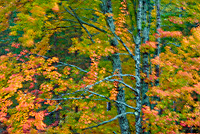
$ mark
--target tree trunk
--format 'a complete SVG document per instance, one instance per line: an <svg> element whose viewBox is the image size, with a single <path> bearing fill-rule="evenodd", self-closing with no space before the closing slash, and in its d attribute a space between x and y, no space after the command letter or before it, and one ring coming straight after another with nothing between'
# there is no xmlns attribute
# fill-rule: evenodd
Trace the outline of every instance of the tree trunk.
<svg viewBox="0 0 200 134"><path fill-rule="evenodd" d="M143 21L145 26L143 32L143 43L147 43L145 42L149 41L149 30L147 26L147 9L149 12L148 8L149 10L147 3L148 5L147 1L149 0L143 0L143 12L142 17L143 15ZM149 52L144 52L142 53L142 57L143 73L147 74L146 75L146 78L150 77L149 76ZM145 82L145 79L143 79L142 84L142 105L150 106L149 105L149 98L146 94L146 92L147 92L149 88L148 86L148 82Z"/></svg>
<svg viewBox="0 0 200 134"><path fill-rule="evenodd" d="M157 17L156 20L157 21L156 24L157 34L161 34L158 32L158 28L159 30L161 28L161 24L160 9L160 0L155 0L156 8ZM156 41L159 42L157 44L156 55L154 56L159 56L160 52L160 45L161 39L159 36ZM159 65L156 65L156 76L159 77L160 72L159 69ZM155 82L155 86L158 86L159 84L159 79L157 79Z"/></svg>
<svg viewBox="0 0 200 134"><path fill-rule="evenodd" d="M149 89L149 83L147 82L145 82L145 78L149 78L149 52L147 51L142 53L142 67L143 65L142 69L143 73L147 76L146 77L142 79L142 105L145 106L150 106L150 102L149 98L146 94ZM145 42L149 41L150 24L151 22L151 9L150 0L143 0L143 8L142 19L145 26L143 30L143 34L142 39L143 37L143 43L147 43ZM149 132L144 132L144 134L149 134ZM143 120L143 123L146 123L146 120ZM148 15L147 13L148 10Z"/></svg>
<svg viewBox="0 0 200 134"><path fill-rule="evenodd" d="M111 59L113 67L113 71L114 73L117 69L121 75L122 71L121 62L119 55L119 53L115 52L111 57ZM120 129L122 134L130 134L129 124L126 115L119 117L119 121ZM112 13L112 7L111 0L102 0L102 4L101 7L104 14L108 13ZM118 90L117 101L124 102L125 102L125 92L123 88L125 87L121 86L118 86L117 89ZM112 16L106 18L107 24L110 29L114 34L115 32L115 28L114 21ZM126 112L126 106L125 106L122 104L116 103L117 110L118 114L121 114ZM110 44L115 47L117 47L118 43L117 39L115 37L111 39ZM123 79L124 78L120 77L121 81L123 81Z"/></svg>
<svg viewBox="0 0 200 134"><path fill-rule="evenodd" d="M142 108L141 99L141 84L140 71L141 65L140 67L141 61L141 55L140 51L141 39L142 21L142 7L143 5L142 0L139 0L138 4L137 15L137 35L135 43L135 74L137 78L136 81L136 89L135 89L137 94L136 99L136 106L138 110L135 115L135 119L136 121L135 126L136 130L136 134L141 134L141 126L142 128L141 121L141 106Z"/></svg>

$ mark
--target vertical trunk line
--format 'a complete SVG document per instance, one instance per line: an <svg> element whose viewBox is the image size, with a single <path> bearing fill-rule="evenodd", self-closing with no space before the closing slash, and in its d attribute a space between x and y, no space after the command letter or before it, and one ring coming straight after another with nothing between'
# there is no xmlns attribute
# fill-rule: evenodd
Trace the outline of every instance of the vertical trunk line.
<svg viewBox="0 0 200 134"><path fill-rule="evenodd" d="M145 82L145 78L148 78L149 76L149 60L148 62L149 56L149 52L143 52L142 55L142 72L145 73L146 77L142 79L142 106L150 106L149 98L146 94L149 89L148 82ZM147 43L145 42L149 41L149 31L147 19L148 15L147 17L147 11L149 11L149 9L148 0L143 0L143 6L142 19L144 27L142 36L143 42L143 43ZM142 119L143 123L147 123L145 122L147 121ZM144 134L149 134L148 130L147 132L144 132ZM143 116L143 113L142 114Z"/></svg>
<svg viewBox="0 0 200 134"><path fill-rule="evenodd" d="M160 34L158 30L161 28L161 23L160 8L160 0L155 0L156 8L156 14L157 12L156 21L157 21L156 24L156 29L157 31L156 30L157 34L161 35ZM155 56L159 56L160 54L160 47L161 39L159 36L156 41L157 41L157 47ZM159 65L156 65L156 76L159 77L160 73L160 70L159 72L160 68ZM159 84L159 79L157 79L155 82L155 86L158 86Z"/></svg>
<svg viewBox="0 0 200 134"><path fill-rule="evenodd" d="M159 36L160 35L159 30L161 27L161 22L160 7L160 0L155 0L156 12L156 32ZM157 78L155 81L155 86L159 86L159 79L160 73L160 69L159 65L155 65L155 69ZM157 44L157 48L155 53L155 57L159 56L160 54L160 50L161 52L160 48L161 38L158 36L156 40ZM152 100L153 98L153 100L160 101L160 98L156 96L153 96ZM152 104L151 107L151 109L155 109L154 108L156 105L157 104ZM161 114L161 110L159 110L159 114Z"/></svg>
<svg viewBox="0 0 200 134"><path fill-rule="evenodd" d="M115 52L111 57L111 59L113 67L113 71L114 73L117 69L120 75L121 74L122 74L121 60L120 59L119 53ZM130 134L130 130L128 120L126 116L127 115L125 115L118 118L119 120L120 129L122 134ZM112 13L112 7L111 0L102 0L102 4L101 6L104 13L104 14L108 13ZM118 92L117 97L117 101L124 102L125 102L125 94L124 87L122 86L118 86L117 88ZM107 24L112 32L115 33L115 28L114 21L112 16L110 16L106 18ZM117 110L118 114L121 114L126 112L126 106L125 106L122 104L116 103ZM115 47L117 48L118 42L116 38L114 37L110 40L110 44ZM123 79L124 78L120 77L121 81L123 81Z"/></svg>
<svg viewBox="0 0 200 134"><path fill-rule="evenodd" d="M149 41L149 30L147 26L148 22L147 24L147 10L149 9L147 3L148 0L143 0L143 16L142 14L143 18L144 27L143 34L143 43L147 43L145 42ZM150 105L149 101L149 97L146 94L146 93L148 90L149 89L148 82L145 82L144 78L142 81L142 105L150 106L148 105ZM149 52L143 52L142 55L142 59L143 63L142 61L143 69L142 67L143 71L142 69L143 73L147 74L146 75L146 79L147 78L149 77L149 60L148 62L149 56Z"/></svg>
<svg viewBox="0 0 200 134"><path fill-rule="evenodd" d="M141 106L142 108L141 99L141 81L140 74L141 66L140 68L141 60L140 62L141 58L140 52L141 38L142 22L142 7L143 5L142 0L139 0L138 4L137 15L137 34L135 46L135 74L138 79L136 79L136 90L137 94L136 99L136 106L138 110L136 115L135 113L135 119L136 121L135 126L136 130L136 134L141 134L141 127L142 129L141 120Z"/></svg>

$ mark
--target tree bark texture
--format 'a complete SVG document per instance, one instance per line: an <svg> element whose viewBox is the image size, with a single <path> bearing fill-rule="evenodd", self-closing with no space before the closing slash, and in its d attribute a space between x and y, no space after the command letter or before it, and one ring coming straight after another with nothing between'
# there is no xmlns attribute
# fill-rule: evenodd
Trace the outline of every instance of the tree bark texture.
<svg viewBox="0 0 200 134"><path fill-rule="evenodd" d="M115 52L111 57L111 59L113 67L113 71L114 73L117 69L120 74L121 74L122 72L121 61L119 55L119 53ZM119 117L119 121L120 129L122 134L130 134L129 124L126 115ZM108 13L112 13L112 5L111 0L102 0L102 4L101 7L104 14ZM125 87L121 86L118 86L117 89L118 90L117 101L124 102L125 102L125 92L123 88ZM114 34L115 32L115 28L114 21L112 16L110 16L106 18L107 24L110 29ZM116 103L117 110L118 114L121 114L126 112L126 106L125 106L122 104ZM110 44L115 47L117 47L118 43L117 39L114 37L110 40ZM121 81L123 81L123 79L124 78L120 77Z"/></svg>
<svg viewBox="0 0 200 134"><path fill-rule="evenodd" d="M141 120L141 109L142 105L141 100L141 82L140 71L141 65L140 67L141 61L141 55L140 51L141 39L142 23L142 8L143 4L142 0L140 0L138 1L137 18L137 34L135 44L135 74L137 78L136 81L136 89L135 89L137 94L136 99L136 106L138 110L135 115L135 119L136 121L135 126L136 130L136 134L141 134L141 127L142 129Z"/></svg>

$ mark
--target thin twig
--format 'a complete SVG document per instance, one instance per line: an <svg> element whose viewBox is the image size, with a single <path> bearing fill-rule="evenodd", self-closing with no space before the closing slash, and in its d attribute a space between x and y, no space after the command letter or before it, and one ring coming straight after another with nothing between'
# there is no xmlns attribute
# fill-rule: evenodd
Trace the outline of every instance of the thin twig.
<svg viewBox="0 0 200 134"><path fill-rule="evenodd" d="M79 23L85 30L89 36L90 40L94 43L96 42L92 39L92 37L90 33L87 29L82 23L80 20L80 19L76 13L71 7L70 5L69 7L72 11L73 12L75 17L78 21Z"/></svg>
<svg viewBox="0 0 200 134"><path fill-rule="evenodd" d="M73 67L83 72L88 73L88 71L84 70L77 66L66 63L62 62L57 62L60 64L65 65L63 66L68 66ZM48 59L50 58L42 55L35 54L36 56L46 58L44 59ZM60 66L58 65L56 66L54 67L56 67Z"/></svg>
<svg viewBox="0 0 200 134"><path fill-rule="evenodd" d="M112 100L109 98L103 95L96 93L92 91L87 90L87 92L89 92L95 95L99 96L103 98L106 98L107 100L115 102L126 106L129 108L133 109L137 111L138 109L129 105L125 103L120 101Z"/></svg>
<svg viewBox="0 0 200 134"><path fill-rule="evenodd" d="M77 8L73 10L83 9L84 10L89 10L101 13L104 13L102 11L93 9L81 8Z"/></svg>
<svg viewBox="0 0 200 134"><path fill-rule="evenodd" d="M95 29L105 33L108 33L106 31L92 24L88 23L84 21L79 18L78 18L81 23L89 26L95 28ZM66 7L64 7L67 12L74 17L75 17L75 15L69 11Z"/></svg>

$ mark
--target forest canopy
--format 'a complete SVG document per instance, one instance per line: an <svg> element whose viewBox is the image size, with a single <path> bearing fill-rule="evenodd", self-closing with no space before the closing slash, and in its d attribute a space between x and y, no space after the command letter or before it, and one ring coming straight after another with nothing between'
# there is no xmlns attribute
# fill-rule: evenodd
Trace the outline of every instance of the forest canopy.
<svg viewBox="0 0 200 134"><path fill-rule="evenodd" d="M87 134L91 133L102 134L168 134L191 133L200 133L200 28L199 24L200 18L200 3L196 0L119 0L46 0L0 0L0 109L0 134L21 134L25 133L38 134L42 133L53 134Z"/></svg>

